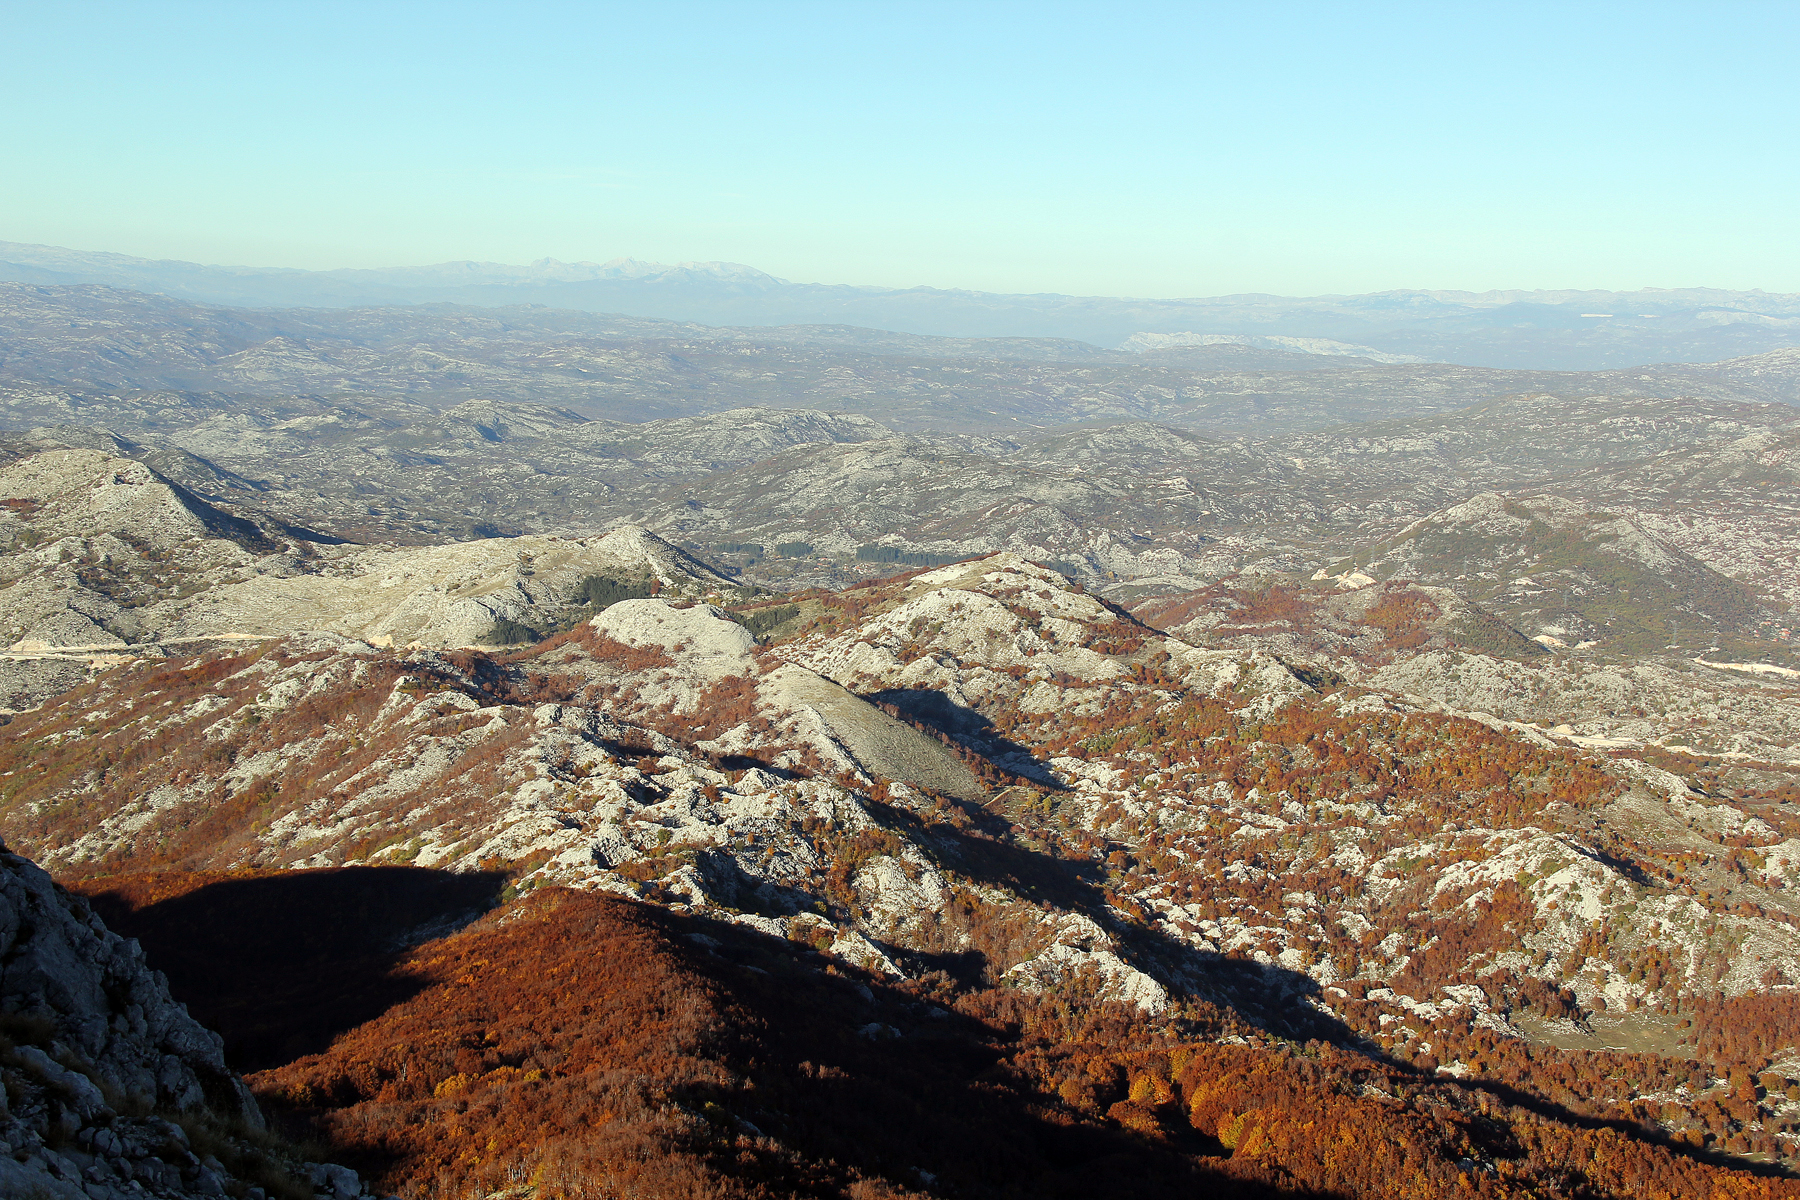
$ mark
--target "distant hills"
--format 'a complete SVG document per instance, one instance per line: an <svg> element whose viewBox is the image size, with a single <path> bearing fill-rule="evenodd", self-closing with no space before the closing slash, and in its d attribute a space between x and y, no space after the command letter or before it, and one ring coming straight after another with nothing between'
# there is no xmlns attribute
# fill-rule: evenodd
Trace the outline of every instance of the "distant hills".
<svg viewBox="0 0 1800 1200"><path fill-rule="evenodd" d="M1771 352L1727 361L1590 372L1517 371L1430 363L1380 364L1356 356L1224 343L1119 351L1067 339L932 337L829 324L744 329L519 305L504 308L451 305L276 309L230 308L97 285L0 284L0 383L95 392L170 389L276 396L345 394L415 400L439 411L472 398L555 404L590 416L641 422L760 405L860 412L895 430L978 431L1145 419L1212 431L1232 430L1262 435L1461 409L1476 402L1524 394L1636 396L1792 403L1800 399L1800 351ZM58 400L47 409L32 401L29 424L66 421L73 414Z"/></svg>
<svg viewBox="0 0 1800 1200"><path fill-rule="evenodd" d="M1384 362L1430 361L1512 369L1597 370L1666 362L1700 362L1756 354L1800 344L1800 295L1702 288L1469 292L1406 290L1347 296L1287 297L1257 294L1171 299L1005 294L927 287L893 288L791 282L739 263L695 262L668 265L621 258L602 263L566 263L546 258L527 265L463 262L385 269L306 270L208 265L0 241L0 281L43 285L96 284L208 303L253 307L350 307L449 303L482 307L528 305L722 326L836 325L951 338L1052 338L1087 343L1089 350L1203 345L1216 341L1309 354L1358 354Z"/></svg>

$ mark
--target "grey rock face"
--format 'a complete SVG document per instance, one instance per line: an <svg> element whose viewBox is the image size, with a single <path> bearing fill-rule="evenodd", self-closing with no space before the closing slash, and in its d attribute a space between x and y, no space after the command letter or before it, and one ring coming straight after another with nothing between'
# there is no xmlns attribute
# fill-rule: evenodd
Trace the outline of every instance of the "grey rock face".
<svg viewBox="0 0 1800 1200"><path fill-rule="evenodd" d="M0 1014L53 1027L52 1040L87 1065L100 1084L180 1112L209 1105L260 1125L256 1104L246 1088L223 1063L221 1038L195 1021L169 994L165 978L146 965L138 943L114 935L81 899L62 892L41 869L20 856L0 852ZM38 1072L53 1082L67 1074L47 1075L54 1066L40 1048L27 1046L14 1051L37 1064ZM93 1084L66 1086L96 1106L103 1103Z"/></svg>
<svg viewBox="0 0 1800 1200"><path fill-rule="evenodd" d="M210 1139L236 1145L235 1165L288 1174L283 1165L254 1147L264 1120L248 1088L224 1063L221 1038L198 1022L170 994L165 976L149 967L138 943L110 932L85 901L62 890L37 865L0 848L0 1196L106 1200L112 1197L203 1197L245 1193L247 1185L210 1154L197 1155L184 1124L208 1131ZM319 1180L319 1191L338 1200L354 1200L363 1190L348 1168L307 1164L300 1177Z"/></svg>
<svg viewBox="0 0 1800 1200"><path fill-rule="evenodd" d="M46 451L0 468L0 670L0 709L25 710L128 658L195 652L216 639L226 643L315 631L382 644L453 646L479 643L502 619L545 631L579 619L585 579L596 574L686 594L732 592L735 583L691 555L638 528L620 527L602 536L492 538L435 547L346 547L296 540L258 543L242 531L258 527L221 513L140 462L89 448Z"/></svg>

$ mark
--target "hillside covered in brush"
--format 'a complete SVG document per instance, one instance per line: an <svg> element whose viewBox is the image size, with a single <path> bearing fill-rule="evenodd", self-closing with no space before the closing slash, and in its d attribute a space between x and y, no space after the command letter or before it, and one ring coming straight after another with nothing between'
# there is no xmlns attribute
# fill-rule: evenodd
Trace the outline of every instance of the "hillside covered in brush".
<svg viewBox="0 0 1800 1200"><path fill-rule="evenodd" d="M629 1156L558 1141L585 1119L530 1108L578 1103L554 1072L649 1071L652 1100L594 1100L630 1145L663 1145L700 1173L794 1182L829 1159L837 1186L925 1189L966 1169L969 1190L1005 1187L950 1158L897 1165L830 1118L735 1101L762 1062L836 1079L801 1043L770 1057L700 1038L690 1064L620 1067L651 1051L628 1023L582 1048L528 1014L560 997L644 985L660 976L600 977L584 937L530 950L531 912L623 930L698 972L739 971L701 1027L725 1034L799 1019L756 1009L739 979L843 979L852 1047L950 1032L971 1080L1005 1062L1005 1121L1040 1106L1098 1138L1145 1138L1187 1166L1242 1181L1381 1195L1390 1168L1428 1192L1453 1179L1518 1195L1578 1171L1592 1194L1778 1186L1738 1172L1793 1159L1800 1138L1800 909L1786 685L1717 670L1718 705L1764 716L1760 761L1652 739L1589 737L1550 717L1589 719L1606 690L1497 618L1425 587L1205 593L1144 610L1167 634L1043 568L1006 554L849 589L752 600L734 612L691 598L622 599L566 632L512 651L393 648L328 633L123 665L11 719L0 755L0 831L73 884L120 895L117 921L187 912L185 929L234 920L204 899L368 871L492 881L356 951L381 969L296 1010L345 1013L290 1035L229 997L258 973L167 941L199 982L191 993L281 1103L407 1195L511 1179L577 1194ZM1366 1175L1328 1141L1391 1115L1397 1160ZM1515 686L1523 712L1476 706L1457 686ZM1392 672L1440 662L1441 688L1399 687ZM556 1152L534 1159L510 1122L530 1120Z"/></svg>
<svg viewBox="0 0 1800 1200"><path fill-rule="evenodd" d="M352 868L310 872L166 873L96 879L82 887L109 919L168 956L176 991L190 996L250 1066L257 1096L284 1121L312 1127L367 1176L402 1195L675 1196L1267 1196L1536 1196L1555 1191L1658 1198L1790 1196L1798 1185L1717 1166L1686 1144L1661 1145L1628 1122L1586 1120L1503 1086L1474 1084L1322 1041L1277 1039L1227 1008L1192 1000L1155 1018L1077 987L1053 997L965 987L941 970L905 980L857 968L829 954L725 920L555 887L425 941L381 942L382 912L460 903L465 892L440 873L411 868ZM271 1014L254 1000L279 971L293 981L295 1003ZM1567 1072L1575 1056L1539 1055L1547 1074ZM281 912L273 927L250 913Z"/></svg>

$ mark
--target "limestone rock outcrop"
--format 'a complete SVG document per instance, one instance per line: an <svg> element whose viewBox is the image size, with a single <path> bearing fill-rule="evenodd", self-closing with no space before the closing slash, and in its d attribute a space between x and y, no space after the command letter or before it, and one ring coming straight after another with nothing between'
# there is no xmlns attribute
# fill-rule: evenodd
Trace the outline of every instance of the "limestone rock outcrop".
<svg viewBox="0 0 1800 1200"><path fill-rule="evenodd" d="M94 448L45 450L0 470L0 710L26 710L127 658L196 652L226 642L326 633L379 646L454 647L485 643L510 626L546 633L588 614L586 581L599 576L634 591L689 596L741 594L731 579L641 527L620 526L598 537L492 537L427 547L364 546L311 541L278 524L227 513L140 462Z"/></svg>
<svg viewBox="0 0 1800 1200"><path fill-rule="evenodd" d="M262 1115L247 1087L224 1063L221 1038L194 1019L170 994L165 976L148 965L137 942L112 933L83 899L63 891L35 863L0 849L0 1196L84 1200L136 1197L218 1197L229 1193L259 1200L269 1184L298 1182L343 1200L363 1193L348 1168L285 1161L267 1146Z"/></svg>
<svg viewBox="0 0 1800 1200"><path fill-rule="evenodd" d="M315 570L289 575L268 573L200 595L171 621L170 632L184 637L230 636L280 637L308 630L328 632L385 646L455 647L482 643L499 620L514 621L540 630L579 606L582 581L589 576L641 580L672 592L700 593L733 587L730 580L659 538L630 526L594 538L525 537L488 539L423 548L357 547Z"/></svg>

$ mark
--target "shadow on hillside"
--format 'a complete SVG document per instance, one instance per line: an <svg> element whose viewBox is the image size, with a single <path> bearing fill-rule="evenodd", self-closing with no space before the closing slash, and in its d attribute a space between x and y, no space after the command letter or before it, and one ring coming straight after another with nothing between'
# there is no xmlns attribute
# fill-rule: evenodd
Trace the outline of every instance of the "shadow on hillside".
<svg viewBox="0 0 1800 1200"><path fill-rule="evenodd" d="M989 719L975 710L957 704L941 692L926 688L895 688L861 694L861 699L896 710L902 717L972 750L1004 770L1046 790L1063 791L1066 786L1024 746L1001 735Z"/></svg>
<svg viewBox="0 0 1800 1200"><path fill-rule="evenodd" d="M81 889L111 930L140 940L152 966L168 975L171 991L201 1023L223 1035L227 1061L238 1073L250 1073L324 1050L336 1035L374 1018L419 991L417 983L393 970L411 946L458 929L495 905L505 879L495 872L458 873L398 866L305 870L205 882L181 895L145 902L145 897L180 886L178 876L162 874L96 880Z"/></svg>
<svg viewBox="0 0 1800 1200"><path fill-rule="evenodd" d="M1321 985L1305 973L1188 945L1145 921L1123 919L1108 898L1104 868L1092 861L1022 846L994 832L999 820L961 831L947 824L926 824L911 812L874 802L868 806L878 819L933 847L976 882L1087 915L1114 934L1128 963L1170 985L1175 1000L1198 999L1218 1006L1237 1019L1237 1032L1248 1037L1303 1042L1312 1038L1357 1052L1393 1071L1468 1094L1483 1093L1552 1121L1585 1130L1610 1130L1641 1142L1659 1145L1684 1158L1773 1178L1793 1178L1786 1169L1675 1141L1659 1129L1638 1120L1588 1115L1495 1079L1453 1077L1385 1051L1315 1001ZM935 954L871 938L889 958L917 976L939 971L966 987L978 987L998 981L994 951L1004 944ZM1519 1151L1506 1133L1483 1126L1475 1138L1492 1157L1515 1158ZM1174 1028L1209 1041L1221 1031L1202 1022L1190 1028L1179 1017Z"/></svg>
<svg viewBox="0 0 1800 1200"><path fill-rule="evenodd" d="M724 771L740 771L758 769L784 780L802 779L801 773L775 765L759 755L750 753L724 753L710 752L688 745L689 752L705 758L716 769ZM616 759L646 758L653 759L660 757L660 753L647 739L628 741L605 737L595 738L596 744Z"/></svg>
<svg viewBox="0 0 1800 1200"><path fill-rule="evenodd" d="M1240 1023L1238 1032L1249 1036L1298 1041L1315 1039L1358 1052L1392 1070L1416 1075L1423 1082L1490 1096L1553 1121L1586 1130L1607 1130L1663 1147L1684 1158L1773 1178L1793 1178L1785 1168L1675 1141L1663 1131L1638 1120L1587 1115L1497 1079L1452 1077L1385 1051L1316 1002L1321 984L1303 972L1189 945L1148 921L1123 918L1110 899L1106 866L1080 855L1066 853L1052 842L1037 848L1014 840L1019 830L1008 819L971 804L962 806L973 822L966 828L926 822L910 811L883 803L864 802L876 819L930 848L945 862L983 886L1007 889L1024 898L1087 915L1116 937L1125 960L1171 987L1174 996L1204 1000L1230 1012ZM915 975L941 971L967 988L998 982L995 950L1006 951L1004 944L937 954L871 938L888 957ZM1517 1148L1493 1138L1476 1138L1495 1157L1512 1157ZM1206 1037L1218 1031L1198 1028L1188 1031Z"/></svg>
<svg viewBox="0 0 1800 1200"><path fill-rule="evenodd" d="M811 909L815 898L811 894L790 886L760 878L744 870L736 857L727 850L705 849L695 853L695 865L710 894L717 896L743 911L765 916L780 917Z"/></svg>
<svg viewBox="0 0 1800 1200"><path fill-rule="evenodd" d="M1019 1036L1003 1018L985 1023L932 1003L920 992L736 925L667 913L661 915L685 958L752 1016L731 1037L752 1086L697 1083L683 1100L691 1109L732 1112L778 1134L809 1161L846 1164L942 1194L1045 1197L1060 1200L1149 1200L1270 1195L1271 1189L1256 1177L1236 1178L1221 1169L1227 1150L1183 1121L1167 1121L1155 1130L1129 1128L1102 1114L1128 1095L1124 1075L1099 1077L1080 1111L1005 1066ZM1295 1186L1280 1193L1301 1198L1322 1194ZM697 949L689 929L709 935Z"/></svg>
<svg viewBox="0 0 1800 1200"><path fill-rule="evenodd" d="M965 829L942 823L929 824L903 808L870 802L877 818L935 850L945 863L983 886L1005 888L1029 900L1084 914L1117 936L1131 964L1180 989L1229 1008L1258 1030L1275 1036L1326 1040L1342 1045L1361 1045L1363 1039L1319 1006L1305 1002L1319 993L1319 984L1307 974L1198 948L1174 939L1147 921L1123 920L1107 895L1107 867L1061 844L1053 829L1021 829L1006 814L993 811L989 805L958 804L970 819ZM870 702L892 706L914 721L1003 766L1008 771L1054 793L1069 789L1027 748L1000 735L986 717L931 689L889 689L864 695ZM884 953L926 971L940 970L971 985L995 974L989 955L969 950L941 957L883 944Z"/></svg>
<svg viewBox="0 0 1800 1200"><path fill-rule="evenodd" d="M570 1004L570 980L547 968L558 954L572 964L612 964L614 992L577 987L581 1001L614 1012L716 1002L671 975L613 961L628 950L615 927L621 913L664 931L659 951L717 982L716 996L731 997L705 1055L722 1057L724 1083L702 1070L671 1081L676 1100L728 1134L765 1131L801 1154L793 1163L771 1155L741 1168L798 1194L822 1194L789 1174L834 1161L866 1171L941 1176L963 1194L1145 1200L1266 1193L1205 1163L1224 1148L1176 1120L1158 1132L1122 1126L1109 1107L1126 1098L1124 1073L1093 1079L1084 1120L998 1067L1013 1041L1004 1019L982 1024L933 1004L931 990L889 983L797 945L738 925L579 892L528 900L562 905L553 921L486 927L479 953L495 965L470 977L428 984L395 972L408 945L451 933L496 900L501 878L398 867L364 867L231 878L204 876L184 895L177 875L142 875L95 881L82 889L114 930L137 937L197 1018L224 1034L230 1063L241 1071L275 1067L316 1052L336 1055L347 1079L371 1047L406 1041L394 1007L434 985L446 1027L528 1021L556 1058L594 1017ZM1305 976L1201 954L1129 922L1120 932L1138 965L1163 954L1209 976L1204 992L1235 1009L1250 1029L1354 1043L1354 1035L1319 1014L1304 1028L1292 1020L1308 1008L1291 1000ZM933 825L985 870L1064 875L1067 893L1084 907L1106 902L1100 883L1071 861ZM373 1174L395 1168L402 1150L377 1137L339 1138L354 1127L326 1121L312 1125L338 1158ZM394 1102L368 1097L329 1102L368 1107L370 1129L428 1124L433 1100ZM560 1096L528 1083L494 1096L505 1116L536 1129ZM616 1078L647 1078L672 1064L656 1049L629 1063L602 1062L568 1087L600 1088ZM1498 1085L1464 1083L1570 1124L1642 1133L1621 1122L1590 1120ZM990 964L976 952L916 964L972 979ZM379 1036L339 1040L360 1025ZM303 1122L326 1115L310 1110L287 1115ZM1515 1149L1496 1141L1495 1157Z"/></svg>
<svg viewBox="0 0 1800 1200"><path fill-rule="evenodd" d="M1676 1140L1653 1122L1583 1115L1498 1080L1479 1078L1460 1079L1438 1074L1434 1081L1468 1093L1485 1093L1544 1118L1591 1131L1609 1130L1640 1141L1661 1146L1684 1158L1765 1178L1793 1179L1795 1174L1778 1163L1745 1159L1716 1149Z"/></svg>
<svg viewBox="0 0 1800 1200"><path fill-rule="evenodd" d="M1027 900L1086 915L1118 938L1127 961L1146 973L1230 1010L1256 1031L1277 1037L1326 1040L1344 1046L1362 1042L1350 1028L1306 1000L1318 995L1320 985L1307 974L1187 945L1147 922L1122 918L1107 894L1107 868L1091 859L1047 845L1042 849L1020 844L1010 836L1008 819L971 805L962 806L972 820L965 830L946 823L927 823L909 810L869 800L864 805L883 823L931 849L940 861L982 886L1009 890ZM892 958L925 972L940 970L971 987L997 976L993 953L969 949L949 954L924 953L884 942L879 945Z"/></svg>

